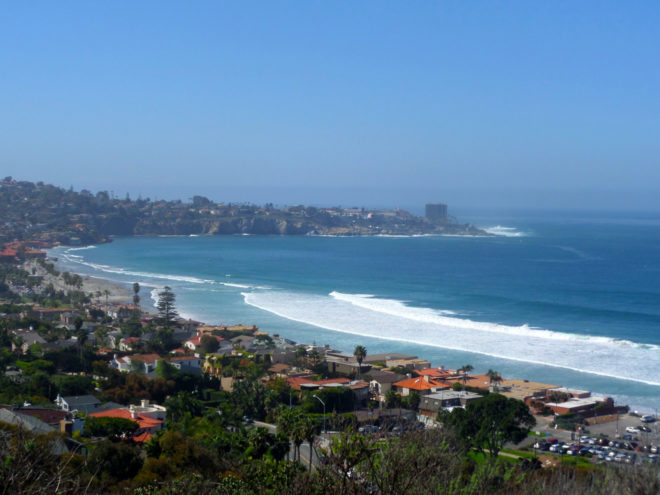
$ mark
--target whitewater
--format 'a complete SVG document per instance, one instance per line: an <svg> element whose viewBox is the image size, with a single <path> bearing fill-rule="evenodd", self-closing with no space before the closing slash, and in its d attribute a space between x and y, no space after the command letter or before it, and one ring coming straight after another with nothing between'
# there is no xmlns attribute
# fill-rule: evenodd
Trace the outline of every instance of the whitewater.
<svg viewBox="0 0 660 495"><path fill-rule="evenodd" d="M247 304L288 319L330 330L362 336L417 344L480 354L505 359L561 368L659 386L658 364L660 360L660 347L604 337L592 337L533 328L526 325L516 327L445 316L454 312L406 306L402 301L376 298L372 295L331 293L327 297L288 292L242 292ZM631 368L630 362L639 363Z"/></svg>

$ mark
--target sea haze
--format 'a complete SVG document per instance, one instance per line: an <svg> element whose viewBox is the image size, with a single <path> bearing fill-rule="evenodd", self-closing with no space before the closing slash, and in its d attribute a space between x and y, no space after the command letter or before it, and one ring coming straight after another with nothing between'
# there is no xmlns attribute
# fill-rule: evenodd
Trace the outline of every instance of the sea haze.
<svg viewBox="0 0 660 495"><path fill-rule="evenodd" d="M60 268L126 283L141 282L143 303L153 303L160 288L169 284L175 292L181 314L210 323L249 323L300 342L324 344L349 352L360 343L371 353L390 351L416 354L436 364L454 368L470 363L481 373L492 367L504 375L581 388L648 410L660 406L660 252L660 230L654 220L637 221L592 214L590 218L546 215L542 217L475 218L475 223L500 236L487 238L439 237L284 237L262 236L118 238L113 243L90 248L58 248L51 254L60 258Z"/></svg>

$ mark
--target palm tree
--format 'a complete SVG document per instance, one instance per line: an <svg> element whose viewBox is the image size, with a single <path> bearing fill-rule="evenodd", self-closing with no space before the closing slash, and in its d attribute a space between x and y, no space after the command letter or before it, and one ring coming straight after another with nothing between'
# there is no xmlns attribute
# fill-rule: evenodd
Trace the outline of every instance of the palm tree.
<svg viewBox="0 0 660 495"><path fill-rule="evenodd" d="M139 283L135 282L133 285L133 301L135 308L135 313L136 319L139 319L141 315L140 307L139 305L140 301L139 290L140 292L140 287Z"/></svg>
<svg viewBox="0 0 660 495"><path fill-rule="evenodd" d="M292 410L297 412L297 413L292 426L291 435L291 439L294 444L298 462L300 462L301 457L300 450L300 445L304 442L306 435L306 418L303 413L296 409Z"/></svg>
<svg viewBox="0 0 660 495"><path fill-rule="evenodd" d="M493 381L496 384L502 381L502 378L498 372L491 369L489 369L487 373L487 375L489 379L489 388L492 388Z"/></svg>
<svg viewBox="0 0 660 495"><path fill-rule="evenodd" d="M106 288L103 292L103 294L105 297L105 308L106 318L108 315L108 300L110 293L111 292L107 289Z"/></svg>
<svg viewBox="0 0 660 495"><path fill-rule="evenodd" d="M285 406L280 406L279 410L276 413L277 432L283 434L287 439L291 439L292 435L293 428L295 420L294 418L295 414L293 413L294 409L283 407ZM287 460L289 460L290 454L290 448L287 452ZM295 457L295 450L294 455Z"/></svg>
<svg viewBox="0 0 660 495"><path fill-rule="evenodd" d="M311 359L314 366L316 366L321 360L321 355L318 350L315 347L309 354L309 358Z"/></svg>
<svg viewBox="0 0 660 495"><path fill-rule="evenodd" d="M473 366L469 364L467 364L463 366L457 371L462 372L463 390L464 394L465 393L466 385L467 380L469 371L470 372L474 370Z"/></svg>
<svg viewBox="0 0 660 495"><path fill-rule="evenodd" d="M367 351L365 347L361 345L357 345L355 349L353 354L356 359L358 363L358 376L360 375L361 369L361 364L367 354Z"/></svg>
<svg viewBox="0 0 660 495"><path fill-rule="evenodd" d="M312 468L313 450L313 443L318 430L318 426L315 421L308 416L305 416L303 421L304 437L309 444L310 457L309 458L309 471L311 472Z"/></svg>

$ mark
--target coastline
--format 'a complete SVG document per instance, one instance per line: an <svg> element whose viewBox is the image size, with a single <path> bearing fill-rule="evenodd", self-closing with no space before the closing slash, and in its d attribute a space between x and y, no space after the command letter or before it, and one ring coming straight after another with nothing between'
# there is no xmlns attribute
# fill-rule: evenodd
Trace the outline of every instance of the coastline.
<svg viewBox="0 0 660 495"><path fill-rule="evenodd" d="M118 303L124 302L129 302L132 291L129 291L133 281L138 281L143 287L145 289L150 286L142 283L138 273L130 273L131 276L135 275L136 279L130 279L125 282L123 287L121 286L122 282L112 281L99 278L95 278L95 275L91 277L89 276L84 276L85 280L93 284L97 282L102 284L106 284L113 293L113 294L119 294L123 292L125 296L124 300L118 299ZM632 404L633 406L642 408L653 407L652 405L647 405L647 403L640 400L631 400L631 398L625 398L625 391L610 391L604 392L602 388L599 388L594 385L593 386L577 383L578 384L573 383L569 380L559 381L555 380L551 383L566 383L577 388L582 388L591 390L595 395L610 396L617 397L621 394L621 399L617 398L617 402ZM217 320L211 317L204 318L199 311L202 306L201 305L204 301L204 299L198 299L196 295L188 293L189 302L194 299L198 301L193 307L183 305L180 309L184 310L181 315L184 319L189 317L184 315L186 309L197 308L197 310L193 313L199 316L195 320L210 322L223 321L245 321L243 317L239 313L235 313L228 317L228 315L224 313L219 313L221 320ZM508 376L523 376L529 379L530 375L525 370L520 368L519 365L515 365L515 370L511 366L509 370L505 370ZM261 319L253 313L247 313L251 315L246 318L250 321L247 321L257 323L262 328L268 328L268 319L270 316ZM347 348L337 347L339 341L344 340L340 338L336 339L333 337L328 337L329 340L324 340L324 342L328 342L332 345L334 345L336 349L341 349L346 352L350 352L351 348ZM303 337L299 331L297 336L295 333L289 337L302 343L310 342L312 340L311 336ZM442 359L438 359L437 356L433 356L428 359L435 364L447 364L447 360L443 357ZM273 325L274 328L269 328L267 331L283 334L284 330L277 326ZM148 297L145 292L141 293L145 305L148 305ZM76 272L75 268L72 269L72 265L66 265L71 273ZM539 377L532 373L531 378L536 381L539 381ZM410 351L411 354L418 354L421 352L419 349ZM412 346L424 346L424 343L413 343ZM509 358L505 356L497 356L497 357L505 360L509 360ZM499 363L493 363L493 368L498 369ZM383 350L381 352L391 352L392 348ZM382 338L374 336L368 338L374 338L382 341ZM327 329L332 333L336 333L338 330ZM482 367L485 369L491 366L490 362L489 364ZM179 278L188 278L180 274ZM221 285L226 285L222 282L215 282ZM544 366L544 363L536 363L540 366ZM352 335L355 335L351 332L343 332ZM456 363L449 362L450 365L456 365ZM376 345L373 343L373 349L376 349ZM603 375L606 379L610 375ZM173 286L176 290L176 281ZM434 354L442 354L439 352L434 352ZM52 255L57 256L57 251ZM175 236L178 237L189 237L187 236ZM213 292L218 292L217 290L213 290ZM571 367L566 369L570 371ZM196 283L200 281L195 280ZM112 265L114 263L108 263ZM172 285L170 282L168 285ZM291 318L285 317L285 318L289 319ZM282 325L283 327L288 325Z"/></svg>
<svg viewBox="0 0 660 495"><path fill-rule="evenodd" d="M83 274L77 273L82 279L82 291L91 294L95 297L100 297L101 301L105 301L105 291L109 292L107 299L108 303L116 305L132 304L132 291L124 285L102 278L98 278ZM65 284L62 278L47 272L40 264L33 260L29 260L22 265L27 271L43 278L45 284L52 284L56 290L70 290L71 287ZM55 264L58 270L57 262L51 256L47 260Z"/></svg>

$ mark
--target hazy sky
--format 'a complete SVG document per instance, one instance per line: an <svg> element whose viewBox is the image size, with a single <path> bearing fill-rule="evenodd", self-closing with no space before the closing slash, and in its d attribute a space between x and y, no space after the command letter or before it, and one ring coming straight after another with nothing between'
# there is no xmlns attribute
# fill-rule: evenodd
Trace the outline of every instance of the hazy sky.
<svg viewBox="0 0 660 495"><path fill-rule="evenodd" d="M118 195L189 198L196 191L218 200L290 203L413 203L441 199L460 204L582 205L617 205L660 209L660 3L653 1L449 2L272 1L113 2L3 2L0 12L0 174L68 187L113 190Z"/></svg>

